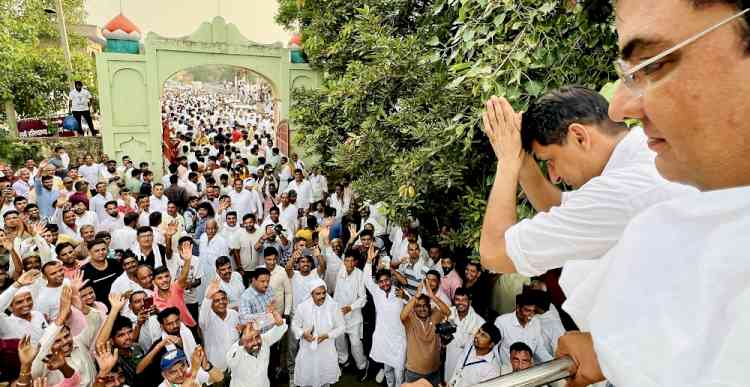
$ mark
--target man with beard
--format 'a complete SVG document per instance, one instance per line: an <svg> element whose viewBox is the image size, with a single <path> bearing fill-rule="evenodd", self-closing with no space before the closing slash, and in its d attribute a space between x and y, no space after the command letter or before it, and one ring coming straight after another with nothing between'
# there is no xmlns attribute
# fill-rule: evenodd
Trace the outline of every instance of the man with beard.
<svg viewBox="0 0 750 387"><path fill-rule="evenodd" d="M232 345L226 355L227 366L232 375L230 387L244 387L252 385L258 387L269 387L268 371L270 356L270 346L279 341L287 330L287 326L279 312L274 309L273 314L274 324L273 328L262 334L254 324L250 323L244 325L240 340Z"/></svg>
<svg viewBox="0 0 750 387"><path fill-rule="evenodd" d="M453 335L453 339L446 346L446 353L444 367L444 380L448 381L452 377L460 356L466 351L466 347L472 343L476 334L480 328L486 321L476 313L471 305L470 293L463 288L458 288L454 294L449 321L456 325L456 331Z"/></svg>
<svg viewBox="0 0 750 387"><path fill-rule="evenodd" d="M197 351L197 346L193 334L180 320L181 311L175 307L168 307L158 312L157 319L162 328L161 337L155 341L149 349L147 353L138 364L136 368L136 373L144 386L158 386L161 379L161 370L159 364L160 361L167 353L178 349L190 355Z"/></svg>
<svg viewBox="0 0 750 387"><path fill-rule="evenodd" d="M127 250L120 256L120 262L123 272L113 283L109 292L122 294L131 293L138 290L142 290L141 286L138 283L136 272L138 268L138 262L131 250Z"/></svg>
<svg viewBox="0 0 750 387"><path fill-rule="evenodd" d="M160 363L161 375L164 379L158 387L199 387L205 385L210 385L221 382L224 377L223 373L217 368L215 368L207 358L203 349L198 346L188 362L185 353L179 349L172 350L164 355L161 359Z"/></svg>
<svg viewBox="0 0 750 387"><path fill-rule="evenodd" d="M41 217L39 209L37 205L33 203L29 203L24 210L25 216L26 214L27 223L33 228L37 226L47 226L47 220Z"/></svg>
<svg viewBox="0 0 750 387"><path fill-rule="evenodd" d="M99 220L98 224L97 231L106 231L113 235L115 231L124 227L124 217L117 209L117 201L112 200L105 203L104 208L104 212L99 216Z"/></svg>
<svg viewBox="0 0 750 387"><path fill-rule="evenodd" d="M220 287L220 283L221 279L217 278L207 287L205 299L202 302L199 317L199 324L203 334L205 350L209 361L222 372L227 369L226 355L233 343L237 342L239 338L237 327L240 323L239 315L237 311L228 307L229 302L227 294Z"/></svg>
<svg viewBox="0 0 750 387"><path fill-rule="evenodd" d="M64 379L72 376L71 370L49 370L45 362L49 355L61 354L74 373L78 373L80 377L80 385L87 386L93 383L97 372L90 351L95 335L102 321L100 314L86 307L86 327L74 337L70 329L65 323L70 315L75 291L68 287L64 287L61 294L57 319L47 327L40 342L39 352L32 365L32 377L37 378L45 378L49 384L55 385ZM77 293L75 298L79 298Z"/></svg>
<svg viewBox="0 0 750 387"><path fill-rule="evenodd" d="M292 325L293 333L300 342L295 364L294 384L300 386L327 386L337 382L341 374L337 359L337 353L334 340L344 333L346 327L340 306L327 295L324 280L318 279L309 286L311 287L310 296L295 309Z"/></svg>
<svg viewBox="0 0 750 387"><path fill-rule="evenodd" d="M133 327L133 337L137 342L141 350L145 351L157 340L159 340L162 330L156 315L157 311L153 305L151 297L143 290L136 290L129 294L128 302L120 314L130 320ZM150 299L150 307L146 303L146 299Z"/></svg>
<svg viewBox="0 0 750 387"><path fill-rule="evenodd" d="M59 191L53 187L54 180L52 175L42 175L41 178L35 179L35 183L36 203L39 207L41 216L48 219L52 217L55 211L54 204L60 195Z"/></svg>
<svg viewBox="0 0 750 387"><path fill-rule="evenodd" d="M443 275L440 284L440 289L452 300L456 290L462 286L462 280L455 268L455 262L452 256L448 255L449 256L443 256L440 260L440 264Z"/></svg>
<svg viewBox="0 0 750 387"><path fill-rule="evenodd" d="M464 288L471 294L472 304L476 312L486 320L492 321L498 313L491 309L490 297L492 292L493 281L488 280L489 274L483 271L480 263L476 261L468 261L465 270L465 275Z"/></svg>
<svg viewBox="0 0 750 387"><path fill-rule="evenodd" d="M73 245L67 242L62 242L55 247L55 251L58 259L62 264L62 269L64 277L68 279L72 279L76 272L88 261L78 261L75 256Z"/></svg>
<svg viewBox="0 0 750 387"><path fill-rule="evenodd" d="M0 294L0 310L6 310L10 307L11 315L0 314L0 333L3 338L10 339L14 338L19 339L27 335L31 335L31 341L35 344L39 342L47 326L47 322L44 315L40 312L33 310L34 306L31 287L40 275L39 271L26 271L9 287Z"/></svg>
<svg viewBox="0 0 750 387"><path fill-rule="evenodd" d="M331 241L331 246L325 249L323 253L326 263L326 270L324 278L325 278L326 286L332 296L335 287L336 289L336 284L344 258L343 255L343 242L339 239L335 239Z"/></svg>
<svg viewBox="0 0 750 387"><path fill-rule="evenodd" d="M336 338L335 342L338 354L338 361L342 368L346 368L349 363L349 346L357 368L362 374L359 379L364 378L367 374L368 361L365 355L362 340L363 324L362 309L367 301L364 285L365 281L362 271L355 266L360 256L359 251L348 249L342 265L336 275L335 290L332 298L340 305L345 322L345 333ZM347 345L347 337L350 341Z"/></svg>
<svg viewBox="0 0 750 387"><path fill-rule="evenodd" d="M376 323L372 341L370 356L373 360L384 364L384 370L388 387L399 387L403 379L404 362L406 353L406 337L405 330L400 318L401 311L408 297L402 288L392 286L391 272L385 268L378 271L374 282L372 274L372 263L376 256L376 249L371 245L368 251L367 262L364 269L365 287L372 296L376 312Z"/></svg>
<svg viewBox="0 0 750 387"><path fill-rule="evenodd" d="M259 264L259 253L255 248L257 242L263 234L264 230L256 227L256 218L254 214L245 214L242 219L242 225L244 230L240 230L234 234L230 244L230 253L234 260L240 274L254 270Z"/></svg>

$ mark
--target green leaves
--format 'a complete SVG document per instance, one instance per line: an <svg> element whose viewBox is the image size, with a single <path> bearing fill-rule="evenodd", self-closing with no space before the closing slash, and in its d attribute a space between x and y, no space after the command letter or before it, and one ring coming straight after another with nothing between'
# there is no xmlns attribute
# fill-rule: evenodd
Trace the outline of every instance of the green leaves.
<svg viewBox="0 0 750 387"><path fill-rule="evenodd" d="M471 250L477 246L487 197L494 176L496 160L489 144L481 130L481 115L485 100L493 94L506 96L518 109L524 109L530 100L550 89L573 83L597 87L615 78L610 65L614 55L615 37L612 25L590 22L579 6L569 9L552 0L308 0L298 9L296 0L280 0L277 21L287 26L299 24L309 62L324 74L324 86L320 90L296 90L290 113L299 142L307 152L317 154L329 176L349 176L363 199L385 203L390 219L397 222L409 215L418 216L427 229L426 234L436 234L442 225L449 228L442 242L449 246ZM414 186L417 193L414 198L398 196L398 188L404 185ZM522 200L518 216L530 216L530 207Z"/></svg>

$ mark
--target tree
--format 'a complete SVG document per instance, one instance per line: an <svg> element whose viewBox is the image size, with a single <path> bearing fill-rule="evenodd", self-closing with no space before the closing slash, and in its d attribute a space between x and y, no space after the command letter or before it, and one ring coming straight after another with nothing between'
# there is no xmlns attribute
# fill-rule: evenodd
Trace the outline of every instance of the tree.
<svg viewBox="0 0 750 387"><path fill-rule="evenodd" d="M451 246L473 250L478 244L481 221L496 164L490 145L480 131L482 104L491 94L507 96L517 109L523 109L530 99L549 89L572 83L598 87L615 77L610 65L616 51L614 29L602 8L550 1L514 0L409 0L307 1L280 0L278 22L288 27L299 26L304 48L311 64L323 73L323 86L317 90L296 90L290 113L300 143L307 152L319 155L326 173L350 175L356 190L366 199L385 202L389 218L399 221L413 214L433 233L447 225L451 230L441 241ZM529 206L519 206L520 216L530 215Z"/></svg>
<svg viewBox="0 0 750 387"><path fill-rule="evenodd" d="M69 90L69 80L66 79L64 59L58 44L59 36L56 25L47 19L44 9L48 4L43 0L0 0L0 68L0 100L13 100L20 117L41 116L67 107L65 97ZM73 51L74 78L84 80L90 88L95 88L95 73L93 60L84 53ZM83 0L64 0L63 5L67 24L79 24L83 22ZM70 48L83 47L85 39L70 32Z"/></svg>

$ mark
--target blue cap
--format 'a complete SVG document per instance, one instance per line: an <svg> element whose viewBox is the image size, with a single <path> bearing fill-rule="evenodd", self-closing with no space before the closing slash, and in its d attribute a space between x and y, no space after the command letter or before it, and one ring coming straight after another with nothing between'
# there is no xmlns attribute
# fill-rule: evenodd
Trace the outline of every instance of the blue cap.
<svg viewBox="0 0 750 387"><path fill-rule="evenodd" d="M185 353L179 349L175 349L165 354L162 358L160 363L160 367L162 371L166 370L178 363L187 360Z"/></svg>

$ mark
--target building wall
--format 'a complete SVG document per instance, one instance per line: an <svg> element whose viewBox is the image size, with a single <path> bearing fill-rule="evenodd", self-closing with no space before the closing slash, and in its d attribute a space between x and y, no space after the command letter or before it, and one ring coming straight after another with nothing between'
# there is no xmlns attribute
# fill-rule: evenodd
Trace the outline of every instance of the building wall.
<svg viewBox="0 0 750 387"><path fill-rule="evenodd" d="M270 43L281 42L286 45L291 34L273 21L278 9L277 0L122 0L123 14L142 29L142 33L153 32L166 37L182 37L191 34L197 25L220 14L227 22L235 24L243 35L250 40L260 43ZM120 12L118 0L85 0L87 15L87 23L102 26Z"/></svg>

